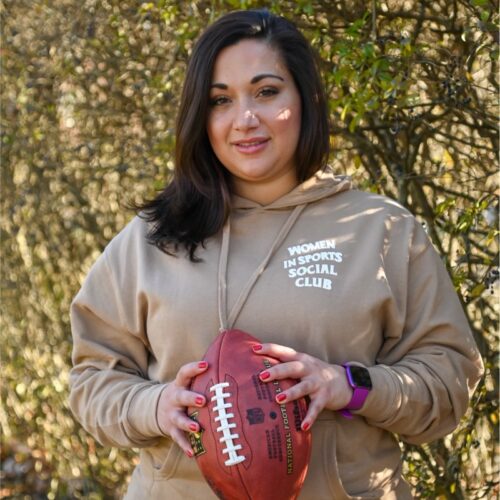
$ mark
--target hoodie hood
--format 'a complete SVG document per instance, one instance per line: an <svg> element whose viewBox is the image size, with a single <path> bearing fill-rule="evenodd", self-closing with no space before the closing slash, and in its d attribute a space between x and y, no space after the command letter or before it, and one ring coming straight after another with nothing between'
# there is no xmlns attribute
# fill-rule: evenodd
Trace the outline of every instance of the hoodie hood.
<svg viewBox="0 0 500 500"><path fill-rule="evenodd" d="M334 195L341 192L351 189L352 185L350 177L346 176L335 175L331 167L328 167L323 170L319 170L316 174L297 186L291 191L268 205L262 205L249 199L243 198L237 195L232 196L233 209L254 209L256 208L268 210L287 209L300 205L311 203Z"/></svg>
<svg viewBox="0 0 500 500"><path fill-rule="evenodd" d="M257 281L264 271L272 257L279 248L308 204L334 195L351 188L351 182L349 178L342 176L335 176L331 168L318 172L313 176L282 197L269 204L264 206L250 200L237 196L232 196L233 208L241 210L279 210L292 209L290 214L274 237L268 252L250 277L230 311L227 306L227 274L229 251L229 243L231 231L231 217L228 217L223 229L222 242L219 260L218 277L218 307L220 326L220 332L232 328L250 293Z"/></svg>

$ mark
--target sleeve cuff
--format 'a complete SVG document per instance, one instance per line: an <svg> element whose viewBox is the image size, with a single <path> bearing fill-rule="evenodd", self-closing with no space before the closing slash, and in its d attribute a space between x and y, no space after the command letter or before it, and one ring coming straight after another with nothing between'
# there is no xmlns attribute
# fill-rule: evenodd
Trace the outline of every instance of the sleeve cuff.
<svg viewBox="0 0 500 500"><path fill-rule="evenodd" d="M128 431L129 437L135 441L143 441L166 436L161 430L157 418L157 410L161 394L167 384L155 384L153 385L148 385L138 390L131 399L127 413Z"/></svg>
<svg viewBox="0 0 500 500"><path fill-rule="evenodd" d="M402 396L399 384L396 377L388 367L384 365L378 365L368 368L372 382L372 388L362 408L352 412L376 423L381 423L390 419L401 405L402 401Z"/></svg>

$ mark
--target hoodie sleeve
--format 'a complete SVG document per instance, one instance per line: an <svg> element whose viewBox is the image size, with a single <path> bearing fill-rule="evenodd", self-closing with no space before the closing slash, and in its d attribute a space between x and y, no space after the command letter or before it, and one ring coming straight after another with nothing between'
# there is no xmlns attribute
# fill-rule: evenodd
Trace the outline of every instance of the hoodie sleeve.
<svg viewBox="0 0 500 500"><path fill-rule="evenodd" d="M70 373L70 408L83 427L103 445L126 447L142 447L151 445L163 435L156 419L156 410L160 395L165 385L148 379L147 370L149 352L144 327L145 305L132 289L126 290L118 286L107 259L106 251L96 261L71 306L71 322L74 346L72 355L73 367ZM127 302L121 297L128 297Z"/></svg>
<svg viewBox="0 0 500 500"><path fill-rule="evenodd" d="M404 268L396 268L389 280L395 298L386 317L385 342L377 358L377 364L369 369L373 384L373 388L362 409L357 412L371 424L398 434L405 441L416 444L435 440L453 431L466 411L470 397L483 373L483 364L461 305L445 267L419 223L414 221L409 255ZM404 245L399 238L399 246Z"/></svg>

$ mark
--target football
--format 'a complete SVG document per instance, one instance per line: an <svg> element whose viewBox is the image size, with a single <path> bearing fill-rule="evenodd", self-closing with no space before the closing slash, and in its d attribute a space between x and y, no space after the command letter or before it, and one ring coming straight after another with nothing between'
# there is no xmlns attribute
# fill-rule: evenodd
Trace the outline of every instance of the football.
<svg viewBox="0 0 500 500"><path fill-rule="evenodd" d="M220 333L209 347L204 357L209 365L207 370L192 381L191 390L203 394L208 402L204 408L188 408L188 415L200 424L200 432L188 434L199 467L207 482L218 497L225 500L288 500L297 498L306 475L309 461L311 445L311 433L302 431L300 426L308 407L304 398L284 404L277 403L275 399L277 394L298 382L290 379L263 383L258 376L260 372L278 363L278 359L253 353L252 346L260 342L257 338L239 330L227 330Z"/></svg>

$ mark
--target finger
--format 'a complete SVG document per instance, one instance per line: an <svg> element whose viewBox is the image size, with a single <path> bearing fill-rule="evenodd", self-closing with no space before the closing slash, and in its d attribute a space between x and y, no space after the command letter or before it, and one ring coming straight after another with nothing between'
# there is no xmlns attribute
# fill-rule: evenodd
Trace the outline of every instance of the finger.
<svg viewBox="0 0 500 500"><path fill-rule="evenodd" d="M206 403L206 399L204 395L185 389L178 389L174 396L174 403L176 406L187 407L203 407Z"/></svg>
<svg viewBox="0 0 500 500"><path fill-rule="evenodd" d="M294 349L289 347L277 344L269 343L265 343L263 344L254 344L252 347L253 352L257 354L263 354L271 356L278 359L283 362L295 360L298 354Z"/></svg>
<svg viewBox="0 0 500 500"><path fill-rule="evenodd" d="M316 420L318 416L324 408L324 405L316 399L312 399L310 403L306 415L303 420L301 426L301 430L305 431L309 430Z"/></svg>
<svg viewBox="0 0 500 500"><path fill-rule="evenodd" d="M306 375L306 368L303 362L299 361L291 361L277 364L261 372L259 376L262 381L267 382L274 380L279 380L287 378L300 379Z"/></svg>
<svg viewBox="0 0 500 500"><path fill-rule="evenodd" d="M203 372L208 368L208 363L205 361L194 362L188 363L182 366L181 367L176 375L175 384L180 387L188 387L192 379L193 378Z"/></svg>
<svg viewBox="0 0 500 500"><path fill-rule="evenodd" d="M172 429L171 437L174 442L178 445L189 458L192 458L194 455L191 445L185 433L180 429Z"/></svg>
<svg viewBox="0 0 500 500"><path fill-rule="evenodd" d="M309 395L313 392L313 388L312 384L308 381L302 381L287 389L277 394L275 398L277 402L281 404L299 399L305 397Z"/></svg>
<svg viewBox="0 0 500 500"><path fill-rule="evenodd" d="M172 428L180 429L185 432L200 432L200 424L196 421L188 416L187 412L181 411L177 411L171 415L171 422Z"/></svg>

